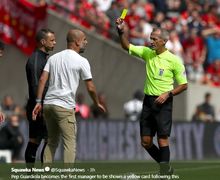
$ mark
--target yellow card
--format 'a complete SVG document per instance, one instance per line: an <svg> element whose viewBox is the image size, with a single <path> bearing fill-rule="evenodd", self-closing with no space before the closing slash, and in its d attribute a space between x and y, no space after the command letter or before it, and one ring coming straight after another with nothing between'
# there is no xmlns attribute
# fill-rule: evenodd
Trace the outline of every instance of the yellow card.
<svg viewBox="0 0 220 180"><path fill-rule="evenodd" d="M125 19L126 15L127 15L128 9L123 9L122 13L120 17L121 19Z"/></svg>

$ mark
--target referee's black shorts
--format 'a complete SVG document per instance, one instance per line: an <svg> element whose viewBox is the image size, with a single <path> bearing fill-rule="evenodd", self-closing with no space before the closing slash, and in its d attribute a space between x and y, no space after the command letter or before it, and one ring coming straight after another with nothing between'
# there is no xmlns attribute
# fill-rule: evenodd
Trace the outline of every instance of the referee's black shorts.
<svg viewBox="0 0 220 180"><path fill-rule="evenodd" d="M156 132L157 134L157 136L161 136L165 135L170 136L172 123L172 114L173 98L169 98L161 105L156 104L155 101L155 99L159 96L151 96L145 95L143 103L143 107L140 120L140 132L141 136L155 136Z"/></svg>
<svg viewBox="0 0 220 180"><path fill-rule="evenodd" d="M34 121L32 118L32 112L36 104L37 103L35 103L28 101L26 108L26 113L29 124L29 138L31 138L35 139L39 142L43 139L47 139L47 131L45 122L43 118L43 114L42 116L37 116L36 120Z"/></svg>

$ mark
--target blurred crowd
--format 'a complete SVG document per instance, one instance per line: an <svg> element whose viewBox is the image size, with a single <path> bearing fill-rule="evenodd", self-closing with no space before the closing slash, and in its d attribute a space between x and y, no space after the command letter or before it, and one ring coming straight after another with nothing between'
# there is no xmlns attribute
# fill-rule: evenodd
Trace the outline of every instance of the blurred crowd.
<svg viewBox="0 0 220 180"><path fill-rule="evenodd" d="M138 45L149 45L149 36L153 28L157 26L167 29L170 33L170 39L167 44L167 48L178 56L185 64L187 71L188 79L194 82L201 83L216 87L220 87L220 51L216 51L216 49L220 48L220 0L35 0L41 4L48 3L49 8L68 18L76 24L79 24L90 30L102 35L107 38L118 41L118 39L115 28L115 21L117 17L119 17L124 8L128 8L128 13L125 19L127 27L127 32L131 43Z"/></svg>
<svg viewBox="0 0 220 180"><path fill-rule="evenodd" d="M23 108L17 105L14 101L13 97L10 95L5 95L3 99L1 104L0 105L0 111L4 113L5 118L4 122L0 124L0 150L10 150L12 154L12 161L15 162L20 159L20 152L22 147L24 143L24 138L22 133L20 130L20 122L26 117Z"/></svg>

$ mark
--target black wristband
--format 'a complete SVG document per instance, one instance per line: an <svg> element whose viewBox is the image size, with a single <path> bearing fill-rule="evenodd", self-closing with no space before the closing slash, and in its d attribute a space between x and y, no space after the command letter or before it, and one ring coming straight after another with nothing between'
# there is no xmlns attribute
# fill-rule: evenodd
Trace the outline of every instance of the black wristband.
<svg viewBox="0 0 220 180"><path fill-rule="evenodd" d="M168 92L169 97L173 97L174 96L171 90L170 92L169 90L169 94Z"/></svg>

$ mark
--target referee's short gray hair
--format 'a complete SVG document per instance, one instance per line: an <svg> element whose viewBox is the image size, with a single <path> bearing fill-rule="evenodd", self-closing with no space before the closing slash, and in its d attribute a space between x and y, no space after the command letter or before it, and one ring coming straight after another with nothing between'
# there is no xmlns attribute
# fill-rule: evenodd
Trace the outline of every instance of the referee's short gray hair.
<svg viewBox="0 0 220 180"><path fill-rule="evenodd" d="M160 31L160 37L164 40L166 41L169 40L169 32L166 30L161 28L155 27L157 28L154 28L152 32L159 31Z"/></svg>

